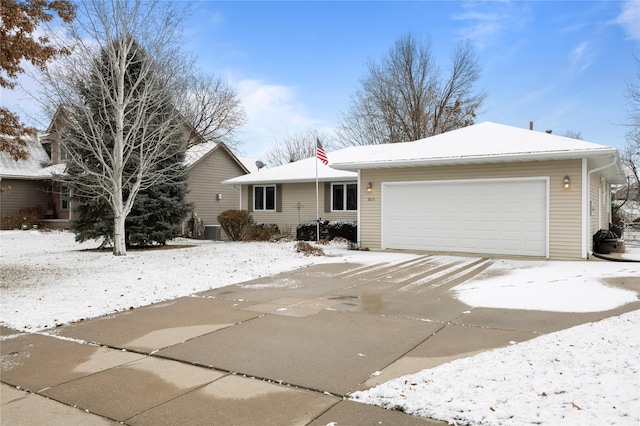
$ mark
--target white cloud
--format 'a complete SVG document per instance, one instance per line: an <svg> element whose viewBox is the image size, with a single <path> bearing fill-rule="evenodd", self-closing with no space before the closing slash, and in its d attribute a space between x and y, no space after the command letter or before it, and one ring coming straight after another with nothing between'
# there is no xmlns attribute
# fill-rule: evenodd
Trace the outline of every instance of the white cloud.
<svg viewBox="0 0 640 426"><path fill-rule="evenodd" d="M589 68L592 63L592 56L588 48L589 46L588 42L585 41L571 51L570 56L569 54L572 69L579 72L582 72Z"/></svg>
<svg viewBox="0 0 640 426"><path fill-rule="evenodd" d="M636 40L640 40L640 0L625 0L622 5L622 11L615 21L615 22L623 27L629 39Z"/></svg>
<svg viewBox="0 0 640 426"><path fill-rule="evenodd" d="M503 32L515 30L529 20L527 16L528 12L527 8L515 7L513 3L501 1L495 2L470 1L462 4L463 12L454 16L453 19L462 21L466 21L470 24L461 30L463 37L470 39L481 48L483 48Z"/></svg>
<svg viewBox="0 0 640 426"><path fill-rule="evenodd" d="M259 154L269 147L274 142L293 132L304 132L319 125L318 121L311 118L304 104L297 99L296 88L289 86L272 84L256 79L245 79L230 83L235 87L247 114L248 122L243 128L240 136L244 146L244 150L253 155Z"/></svg>

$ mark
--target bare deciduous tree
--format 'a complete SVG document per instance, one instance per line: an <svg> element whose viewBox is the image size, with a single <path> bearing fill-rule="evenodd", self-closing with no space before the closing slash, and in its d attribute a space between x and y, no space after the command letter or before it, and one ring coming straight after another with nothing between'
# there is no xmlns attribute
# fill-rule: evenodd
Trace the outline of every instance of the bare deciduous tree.
<svg viewBox="0 0 640 426"><path fill-rule="evenodd" d="M622 156L623 163L629 172L630 186L635 187L635 195L634 200L640 202L640 58L636 58L637 71L636 74L636 80L627 84L627 96L629 100L628 119L627 126L630 128L626 135L627 143Z"/></svg>
<svg viewBox="0 0 640 426"><path fill-rule="evenodd" d="M219 77L202 75L186 76L184 83L184 89L176 92L176 106L193 128L207 141L223 142L232 149L238 148L239 142L235 137L236 130L246 122L246 115L236 91ZM190 147L195 141L191 140Z"/></svg>
<svg viewBox="0 0 640 426"><path fill-rule="evenodd" d="M106 1L94 0L80 4L78 24L69 30L74 42L75 53L57 73L49 74L48 84L57 103L64 106L62 113L64 149L69 159L69 165L77 179L61 177L82 196L105 199L114 215L113 247L115 255L126 255L125 221L139 192L174 176L180 164L169 160L175 158L179 116L175 108L166 108L171 101L172 74L167 55L174 53L181 13L176 2L147 2L122 0Z"/></svg>
<svg viewBox="0 0 640 426"><path fill-rule="evenodd" d="M636 75L637 79L627 83L627 91L626 95L629 100L628 111L628 119L623 125L628 128L626 136L626 144L620 155L621 160L625 170L627 184L616 192L616 196L620 202L613 207L616 212L622 208L626 203L632 201L640 203L640 59L636 57L637 72Z"/></svg>
<svg viewBox="0 0 640 426"><path fill-rule="evenodd" d="M564 132L563 136L570 138L581 140L583 139L582 134L580 131L568 130Z"/></svg>
<svg viewBox="0 0 640 426"><path fill-rule="evenodd" d="M473 124L478 110L482 106L485 96L473 88L480 76L480 68L472 46L467 42L459 42L452 55L452 60L446 74L438 67L432 53L430 40L420 42L410 34L399 39L380 62L369 61L367 74L361 81L361 87L352 97L349 111L343 115L338 132L338 141L341 146L381 144L416 140Z"/></svg>
<svg viewBox="0 0 640 426"><path fill-rule="evenodd" d="M324 148L328 151L332 149L332 142L328 136L317 130L312 130L305 133L294 132L287 135L282 140L275 143L266 154L265 161L272 166L277 166L293 162L312 157L316 155L316 141L319 139L322 143Z"/></svg>

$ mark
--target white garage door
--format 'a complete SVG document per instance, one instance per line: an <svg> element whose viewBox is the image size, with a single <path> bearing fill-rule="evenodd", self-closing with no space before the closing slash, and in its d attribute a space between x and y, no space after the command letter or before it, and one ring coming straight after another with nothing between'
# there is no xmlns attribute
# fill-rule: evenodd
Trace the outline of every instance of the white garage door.
<svg viewBox="0 0 640 426"><path fill-rule="evenodd" d="M382 183L382 248L534 256L547 256L547 182L545 178L535 179L509 179Z"/></svg>

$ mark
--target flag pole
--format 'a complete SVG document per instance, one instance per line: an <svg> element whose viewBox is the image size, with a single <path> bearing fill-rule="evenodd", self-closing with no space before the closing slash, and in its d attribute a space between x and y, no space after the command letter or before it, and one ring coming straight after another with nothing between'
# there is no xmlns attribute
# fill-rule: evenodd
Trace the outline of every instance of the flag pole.
<svg viewBox="0 0 640 426"><path fill-rule="evenodd" d="M320 238L320 229L319 222L320 224L319 211L319 195L318 172L318 148L319 140L317 140L316 145L315 153L316 153L315 163L316 193L316 241L318 242Z"/></svg>
<svg viewBox="0 0 640 426"><path fill-rule="evenodd" d="M318 160L322 161L323 165L328 165L329 162L325 151L318 137L316 139L316 159L315 163L316 169L316 211L317 233L317 242L320 238L320 228L319 205L319 201L318 178Z"/></svg>

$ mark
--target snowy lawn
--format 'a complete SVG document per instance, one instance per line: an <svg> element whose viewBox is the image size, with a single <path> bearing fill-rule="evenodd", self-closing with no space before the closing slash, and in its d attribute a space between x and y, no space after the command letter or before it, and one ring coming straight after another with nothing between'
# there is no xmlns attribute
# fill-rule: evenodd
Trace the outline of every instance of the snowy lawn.
<svg viewBox="0 0 640 426"><path fill-rule="evenodd" d="M353 394L354 400L460 424L640 424L640 310L618 317L580 326L456 361L391 381L367 391ZM42 233L35 231L1 231L0 236L0 324L20 330L39 331L61 324L140 306L318 263L349 262L372 264L384 261L405 260L416 256L408 254L347 251L346 246L336 244L323 247L327 257L306 257L294 252L293 243L234 243L178 241L173 245L195 244L195 246L146 251L130 251L126 257L115 257L105 252L92 251L96 242L77 244L70 233ZM640 283L640 264L597 261L591 262L516 261L501 260L495 262L483 279L466 283L452 290L457 298L472 306L576 312L598 312L638 300L638 293L608 285L621 277Z"/></svg>
<svg viewBox="0 0 640 426"><path fill-rule="evenodd" d="M110 251L95 251L98 244L94 241L79 244L74 241L74 235L68 232L0 231L0 324L20 330L36 331L79 320L124 310L278 273L318 263L360 261L378 262L404 258L408 255L375 253L348 251L345 245L322 246L327 256L317 257L295 253L294 243L262 243L220 242L179 239L167 247L141 251L129 250L126 256L113 256Z"/></svg>

